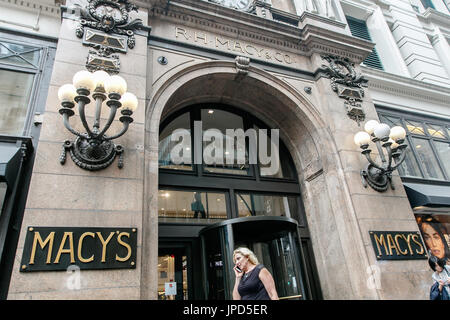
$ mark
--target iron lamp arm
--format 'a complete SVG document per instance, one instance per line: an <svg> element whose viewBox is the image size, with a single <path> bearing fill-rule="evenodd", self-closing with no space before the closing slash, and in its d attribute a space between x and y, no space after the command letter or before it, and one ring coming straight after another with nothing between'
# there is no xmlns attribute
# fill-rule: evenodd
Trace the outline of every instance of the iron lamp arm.
<svg viewBox="0 0 450 320"><path fill-rule="evenodd" d="M384 168L373 161L370 155L371 151L370 149L367 149L362 151L362 154L364 154L369 163L374 167L383 171L385 171L385 168Z"/></svg>
<svg viewBox="0 0 450 320"><path fill-rule="evenodd" d="M122 136L128 129L131 122L132 121L123 121L123 127L121 131L115 135L109 137L105 137L104 140L108 141L109 140L113 140Z"/></svg>
<svg viewBox="0 0 450 320"><path fill-rule="evenodd" d="M395 162L397 163L392 167L392 170L395 170L396 169L402 164L406 157L406 147L408 146L404 145L406 146L401 149L401 151L402 153L399 159L400 160Z"/></svg>
<svg viewBox="0 0 450 320"><path fill-rule="evenodd" d="M88 136L77 131L72 128L69 122L70 115L68 113L64 113L62 114L63 118L64 125L68 131L77 136L88 139Z"/></svg>
<svg viewBox="0 0 450 320"><path fill-rule="evenodd" d="M76 97L75 98L75 102L76 101L78 105L79 115L82 123L89 137L94 137L93 133L90 129L88 124L86 120L85 110L85 106L90 103L90 99L87 97L88 93L89 92L83 92L79 90L80 95Z"/></svg>
<svg viewBox="0 0 450 320"><path fill-rule="evenodd" d="M108 120L105 126L101 132L96 136L99 137L103 137L103 136L110 127L115 118L115 117L118 107L120 107L120 103L119 105L115 104L108 104L108 105L110 108L110 112ZM107 139L110 140L112 139Z"/></svg>

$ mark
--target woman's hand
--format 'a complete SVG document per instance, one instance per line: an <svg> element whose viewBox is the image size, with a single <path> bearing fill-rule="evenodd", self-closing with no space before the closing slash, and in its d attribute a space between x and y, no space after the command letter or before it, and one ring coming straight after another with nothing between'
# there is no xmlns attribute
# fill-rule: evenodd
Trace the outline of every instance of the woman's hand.
<svg viewBox="0 0 450 320"><path fill-rule="evenodd" d="M439 282L439 291L443 291L442 290L445 284L441 279Z"/></svg>

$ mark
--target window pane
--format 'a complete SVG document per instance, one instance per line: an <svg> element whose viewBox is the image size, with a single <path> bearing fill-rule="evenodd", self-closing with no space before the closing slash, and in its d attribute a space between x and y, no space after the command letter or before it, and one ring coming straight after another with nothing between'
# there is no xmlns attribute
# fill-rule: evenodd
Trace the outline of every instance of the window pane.
<svg viewBox="0 0 450 320"><path fill-rule="evenodd" d="M20 44L16 44L5 42L0 42L0 63L9 64L28 67L37 67L39 62L40 54L40 49L35 47Z"/></svg>
<svg viewBox="0 0 450 320"><path fill-rule="evenodd" d="M4 182L0 182L0 215L1 215L3 207L3 206L5 199L7 188L7 184Z"/></svg>
<svg viewBox="0 0 450 320"><path fill-rule="evenodd" d="M290 217L294 219L298 219L297 197L293 197L269 195L249 194L237 194L237 198L239 217L253 216L283 216Z"/></svg>
<svg viewBox="0 0 450 320"><path fill-rule="evenodd" d="M422 123L413 121L405 120L406 125L409 132L413 134L424 135L425 135L425 131L424 131Z"/></svg>
<svg viewBox="0 0 450 320"><path fill-rule="evenodd" d="M428 140L417 138L412 138L413 143L415 151L421 164L424 171L425 178L442 179L444 178L442 173L438 165L437 160L434 155Z"/></svg>
<svg viewBox="0 0 450 320"><path fill-rule="evenodd" d="M192 170L192 152L190 130L190 115L189 112L181 115L167 125L160 134L159 141L159 168L182 170ZM179 159L171 159L174 154Z"/></svg>
<svg viewBox="0 0 450 320"><path fill-rule="evenodd" d="M0 70L0 83L2 84L0 87L0 106L1 110L0 119L0 134L21 135L23 131L27 113L28 105L33 84L34 78L34 74L29 74L4 70Z"/></svg>
<svg viewBox="0 0 450 320"><path fill-rule="evenodd" d="M201 114L203 137L203 154L204 170L207 172L234 174L244 175L248 174L249 167L248 150L245 143L239 148L238 139L233 136L227 136L226 129L244 129L243 118L240 116L226 111L214 109L202 109ZM215 129L221 132L222 141L215 141L214 135L211 129ZM239 155L243 161L238 161ZM229 146L227 149L227 140Z"/></svg>
<svg viewBox="0 0 450 320"><path fill-rule="evenodd" d="M410 146L409 145L406 149L406 154L405 159L399 167L399 171L401 176L408 177L422 177L420 170L415 157L414 156L413 152Z"/></svg>
<svg viewBox="0 0 450 320"><path fill-rule="evenodd" d="M433 137L438 138L445 139L445 133L444 129L440 126L427 124L427 130L429 135Z"/></svg>
<svg viewBox="0 0 450 320"><path fill-rule="evenodd" d="M450 144L445 142L435 141L433 141L434 144L438 153L441 163L444 167L446 171L447 175L447 177L450 177Z"/></svg>
<svg viewBox="0 0 450 320"><path fill-rule="evenodd" d="M394 117L392 116L380 115L380 122L383 123L387 124L391 127L398 126L404 127L403 126L401 122L400 118Z"/></svg>
<svg viewBox="0 0 450 320"><path fill-rule="evenodd" d="M221 193L200 192L186 191L159 190L158 204L159 208L158 209L159 217L191 219L226 219L227 217L225 194Z"/></svg>

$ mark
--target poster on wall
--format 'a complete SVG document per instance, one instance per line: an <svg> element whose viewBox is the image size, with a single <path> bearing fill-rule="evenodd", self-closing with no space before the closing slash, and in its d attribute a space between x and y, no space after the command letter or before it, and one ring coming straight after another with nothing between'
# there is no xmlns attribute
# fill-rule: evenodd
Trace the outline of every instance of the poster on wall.
<svg viewBox="0 0 450 320"><path fill-rule="evenodd" d="M417 215L416 218L418 225L427 249L428 255L433 255L440 259L446 259L448 264L450 261L450 216L446 215Z"/></svg>

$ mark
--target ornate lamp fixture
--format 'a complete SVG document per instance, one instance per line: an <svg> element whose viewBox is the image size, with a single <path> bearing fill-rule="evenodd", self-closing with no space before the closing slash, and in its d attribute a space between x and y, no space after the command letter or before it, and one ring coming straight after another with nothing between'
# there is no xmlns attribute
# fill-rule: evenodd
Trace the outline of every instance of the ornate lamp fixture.
<svg viewBox="0 0 450 320"><path fill-rule="evenodd" d="M65 127L72 133L77 136L75 141L66 140L63 145L63 150L60 159L60 163L64 165L66 158L66 152L69 151L73 161L81 168L94 171L106 168L114 161L116 155L119 155L119 160L118 167L123 168L123 147L115 144L111 141L121 136L128 130L129 124L133 122L133 118L131 116L137 107L138 101L135 95L126 91L127 87L126 81L122 77L115 75L111 76L104 71L99 70L93 73L86 71L80 71L75 74L73 78L73 84L68 84L61 86L58 92L58 96L61 102L61 107L58 111L63 117ZM86 132L81 133L73 129L68 121L75 113L73 109L76 103L78 106L78 111L81 122ZM96 105L94 122L91 130L88 124L85 113L85 108L91 101L90 96L91 92ZM114 120L118 109L121 109L122 116L118 119L124 124L122 130L116 134L109 136L105 134L107 132ZM109 117L104 127L100 130L100 120L103 102L106 101L106 105L109 109Z"/></svg>
<svg viewBox="0 0 450 320"><path fill-rule="evenodd" d="M365 170L361 170L362 183L366 189L369 184L375 191L383 192L387 190L389 183L393 191L395 188L392 182L392 173L405 159L407 146L404 142L406 136L406 132L403 127L397 126L390 128L387 124L381 123L375 120L370 120L365 124L364 131L358 132L354 137L354 142L362 149L362 153L367 159L369 163ZM371 149L369 149L369 144L371 140L376 145L382 164L377 164L371 157ZM387 158L385 154L383 148L386 150ZM393 166L393 158L395 162Z"/></svg>

